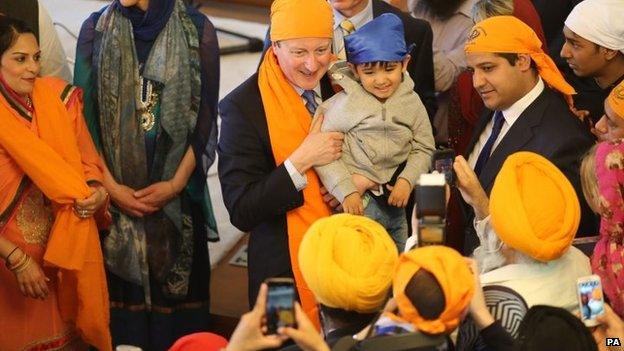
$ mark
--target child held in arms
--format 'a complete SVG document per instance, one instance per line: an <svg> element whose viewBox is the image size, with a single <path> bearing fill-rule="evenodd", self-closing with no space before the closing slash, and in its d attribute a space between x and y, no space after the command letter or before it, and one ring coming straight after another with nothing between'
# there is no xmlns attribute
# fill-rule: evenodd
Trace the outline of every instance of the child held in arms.
<svg viewBox="0 0 624 351"><path fill-rule="evenodd" d="M382 14L344 38L347 57L347 64L339 62L330 69L331 84L341 87L342 91L320 105L315 115L324 115L322 131L339 131L345 134L341 158L325 166L315 167L324 186L342 205L345 213L364 215L381 223L391 235L399 251L403 251L407 237L407 221L404 209L420 174L428 171L434 144L431 127L426 110L419 97L413 90L414 83L406 72L412 46L408 48L405 42L403 24L397 16L392 14Z"/></svg>

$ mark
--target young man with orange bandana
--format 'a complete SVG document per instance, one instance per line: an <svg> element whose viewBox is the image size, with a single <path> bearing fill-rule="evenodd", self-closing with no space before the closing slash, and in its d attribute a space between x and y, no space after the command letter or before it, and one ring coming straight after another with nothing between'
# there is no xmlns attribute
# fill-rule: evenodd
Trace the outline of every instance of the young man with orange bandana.
<svg viewBox="0 0 624 351"><path fill-rule="evenodd" d="M496 16L477 23L465 48L468 66L473 72L473 84L487 108L477 126L466 152L467 165L478 175L478 182L473 187L464 189L464 197L469 204L474 194L479 189L489 196L496 177L506 158L517 151L531 151L546 157L560 169L572 183L577 194L581 194L579 172L580 158L593 143L592 136L582 123L573 113L574 108L568 104L575 91L565 80L550 57L542 51L540 42L533 30L517 18L510 16ZM578 232L580 236L594 235L597 231L597 220L583 198L581 203L582 217ZM470 254L478 241L470 225L465 239L464 252Z"/></svg>
<svg viewBox="0 0 624 351"><path fill-rule="evenodd" d="M266 278L294 276L303 308L309 316L316 317L314 298L302 278L298 267L297 254L299 244L306 230L316 219L330 215L330 210L323 201L320 191L320 183L312 167L326 164L340 157L343 135L336 132L319 132L323 118L311 119L321 99L331 96L331 87L319 87L319 81L325 74L332 58L331 47L333 17L331 8L325 0L275 0L271 8L271 44L258 71L220 102L222 122L218 148L219 160L219 175L225 204L233 224L241 230L250 232L248 253L249 271L249 292L250 306L255 300L260 285Z"/></svg>

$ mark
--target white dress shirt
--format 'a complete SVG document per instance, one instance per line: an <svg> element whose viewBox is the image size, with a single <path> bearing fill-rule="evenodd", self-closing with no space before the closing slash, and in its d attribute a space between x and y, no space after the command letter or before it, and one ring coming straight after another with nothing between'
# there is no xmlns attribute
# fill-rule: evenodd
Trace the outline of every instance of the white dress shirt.
<svg viewBox="0 0 624 351"><path fill-rule="evenodd" d="M540 76L535 86L524 96L507 109L501 111L504 118L504 122L499 135L495 141L491 150L493 152L510 129L527 107L532 104L544 90L544 84ZM492 131L494 121L491 119L487 124L485 128L480 135L475 145L471 154L469 155L468 162L471 168L474 169L476 162Z"/></svg>

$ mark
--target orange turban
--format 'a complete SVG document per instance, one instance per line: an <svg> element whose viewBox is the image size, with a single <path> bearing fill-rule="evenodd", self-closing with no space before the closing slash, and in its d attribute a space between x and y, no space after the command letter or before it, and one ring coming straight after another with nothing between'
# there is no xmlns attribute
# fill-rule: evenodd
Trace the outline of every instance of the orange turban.
<svg viewBox="0 0 624 351"><path fill-rule="evenodd" d="M338 214L330 217L319 219L308 229L299 248L299 264L301 272L309 288L314 294L317 300L325 306L363 313L372 313L380 310L387 299L398 258L396 246L383 226L369 218L347 214Z"/></svg>
<svg viewBox="0 0 624 351"><path fill-rule="evenodd" d="M274 42L282 40L301 38L333 38L333 14L331 6L324 0L276 0L272 3L271 10L270 39Z"/></svg>
<svg viewBox="0 0 624 351"><path fill-rule="evenodd" d="M607 98L607 102L619 118L624 118L624 81L622 81L613 89Z"/></svg>
<svg viewBox="0 0 624 351"><path fill-rule="evenodd" d="M537 66L539 74L546 83L563 94L568 96L576 93L573 87L566 82L563 76L556 66L554 62L541 48L542 44L535 32L526 24L514 16L494 16L477 23L473 28L465 47L465 53L477 52L498 53L516 53L529 54Z"/></svg>
<svg viewBox="0 0 624 351"><path fill-rule="evenodd" d="M564 254L570 246L577 230L580 219L580 205L574 189L566 177L558 168L545 158L535 153L523 151L512 154L507 158L498 174L491 192L489 207L492 227L501 240L508 246L540 261L547 262L558 258Z"/></svg>
<svg viewBox="0 0 624 351"><path fill-rule="evenodd" d="M462 314L468 306L474 293L474 277L465 259L457 251L445 246L428 246L409 251L399 256L399 261L393 281L393 294L399 310L399 318L413 324L418 330L430 334L435 334L449 333L455 329L460 322ZM421 268L435 276L444 294L445 300L445 309L436 320L426 320L421 316L405 293L405 289L411 279Z"/></svg>

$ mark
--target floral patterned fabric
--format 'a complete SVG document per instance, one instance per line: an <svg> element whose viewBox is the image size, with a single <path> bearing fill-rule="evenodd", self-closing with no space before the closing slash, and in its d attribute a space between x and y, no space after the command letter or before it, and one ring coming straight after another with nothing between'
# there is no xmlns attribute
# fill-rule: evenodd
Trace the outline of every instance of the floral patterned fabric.
<svg viewBox="0 0 624 351"><path fill-rule="evenodd" d="M596 152L596 173L598 181L601 218L600 229L600 238L596 246L591 260L593 272L599 275L602 280L603 289L613 308L619 316L624 316L624 272L623 268L624 258L624 140L619 140L608 142L604 142L599 145Z"/></svg>

